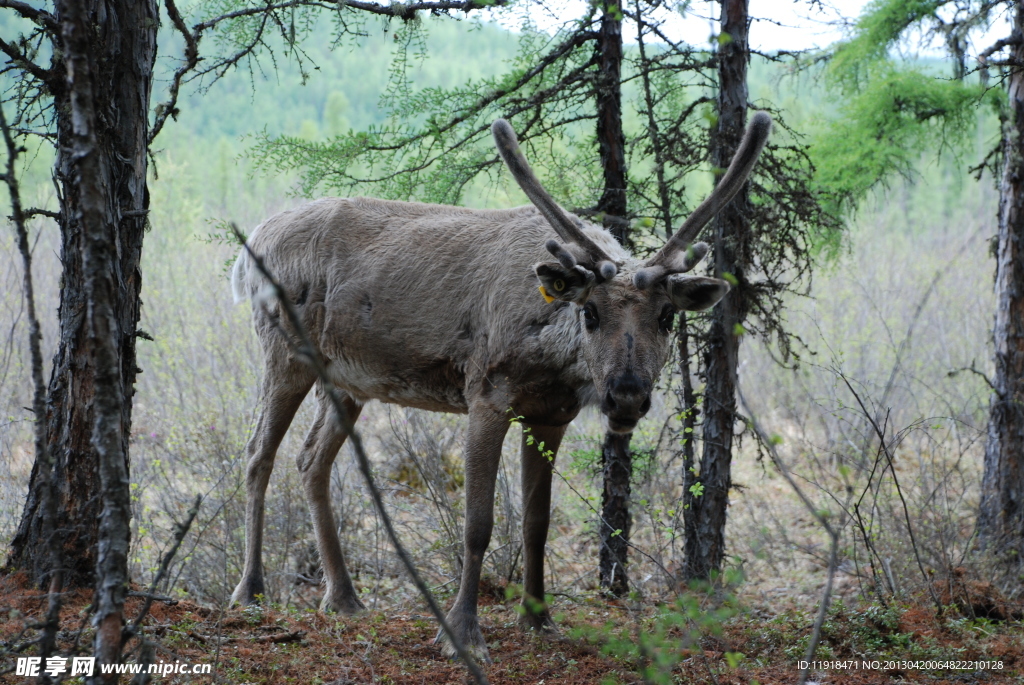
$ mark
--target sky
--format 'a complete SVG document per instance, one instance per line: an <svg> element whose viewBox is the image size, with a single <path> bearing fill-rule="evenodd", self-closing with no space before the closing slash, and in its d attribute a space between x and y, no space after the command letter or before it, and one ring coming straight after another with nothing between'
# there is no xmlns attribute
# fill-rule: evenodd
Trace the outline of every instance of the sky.
<svg viewBox="0 0 1024 685"><path fill-rule="evenodd" d="M751 27L750 38L751 46L757 51L798 50L827 46L843 37L841 22L856 17L868 0L826 0L826 4L842 5L842 10L818 11L810 8L807 0L750 0L750 13L755 19ZM671 38L695 45L707 45L711 35L718 32L719 6L717 0L691 0L686 14L668 13L665 29ZM550 0L539 5L530 3L530 17L541 29L553 30L563 21L583 15L589 0ZM497 21L513 29L518 28L518 20L509 15L499 16ZM632 31L627 26L624 30L624 40L629 44ZM629 8L631 0L624 0L625 6Z"/></svg>
<svg viewBox="0 0 1024 685"><path fill-rule="evenodd" d="M751 25L749 39L752 49L763 52L774 52L780 50L802 50L827 46L843 38L842 23L844 19L848 21L857 17L868 0L842 0L836 3L842 9L823 12L811 8L807 2L788 0L751 0L749 9L751 16L755 18ZM669 24L674 37L682 39L691 44L707 43L710 35L718 31L719 4L713 0L693 0L686 17L680 16Z"/></svg>
<svg viewBox="0 0 1024 685"><path fill-rule="evenodd" d="M750 31L750 47L758 52L795 51L826 47L845 37L847 27L858 17L870 0L822 0L813 4L808 0L749 0L749 12L754 19ZM717 0L691 0L685 14L673 13L667 15L665 29L670 38L694 45L707 45L711 36L718 32L719 5ZM582 16L589 0L545 0L538 12L538 4L530 4L530 17L542 29L553 30L563 21ZM1001 20L987 32L974 36L975 48L968 53L974 53L1009 33L1008 25ZM911 39L913 53L921 55L944 55L944 47L938 40L926 46ZM513 29L518 29L518 22L510 16L497 17L499 22ZM626 25L624 29L624 40L629 44L635 29ZM629 8L631 0L624 0L625 7Z"/></svg>

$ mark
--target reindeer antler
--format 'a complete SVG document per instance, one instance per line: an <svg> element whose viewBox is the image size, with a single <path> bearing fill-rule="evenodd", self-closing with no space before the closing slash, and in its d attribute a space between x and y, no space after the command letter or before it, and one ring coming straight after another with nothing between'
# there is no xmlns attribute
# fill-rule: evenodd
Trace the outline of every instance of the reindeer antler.
<svg viewBox="0 0 1024 685"><path fill-rule="evenodd" d="M517 136L508 121L498 118L492 125L491 129L499 153L520 187L531 201L545 217L563 241L575 243L585 251L589 258L589 264L584 265L605 280L613 278L617 272L617 267L608 255L584 233L577 219L564 210L541 185L519 147ZM551 249L550 240L548 248L560 261L564 260L556 251ZM572 257L566 251L565 256Z"/></svg>
<svg viewBox="0 0 1024 685"><path fill-rule="evenodd" d="M711 193L685 221L659 252L647 261L644 268L637 271L633 282L641 289L648 287L671 273L688 270L683 266L693 260L685 259L683 264L676 264L679 251L688 249L692 241L710 220L734 198L748 178L768 139L772 126L771 115L759 110L751 118L741 142L727 170Z"/></svg>

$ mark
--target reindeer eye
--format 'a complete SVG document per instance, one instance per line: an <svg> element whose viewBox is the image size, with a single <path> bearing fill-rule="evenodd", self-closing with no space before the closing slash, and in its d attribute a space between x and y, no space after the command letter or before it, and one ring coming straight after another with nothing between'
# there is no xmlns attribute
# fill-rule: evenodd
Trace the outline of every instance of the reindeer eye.
<svg viewBox="0 0 1024 685"><path fill-rule="evenodd" d="M658 320L659 328L663 333L667 333L671 331L673 327L675 319L675 307L666 304L661 313Z"/></svg>
<svg viewBox="0 0 1024 685"><path fill-rule="evenodd" d="M564 280L560 279L556 279L552 284L553 289L560 294L565 288L565 284Z"/></svg>
<svg viewBox="0 0 1024 685"><path fill-rule="evenodd" d="M599 324L599 321L595 305L591 302L587 302L583 309L584 320L585 326L588 331L592 331L596 330Z"/></svg>

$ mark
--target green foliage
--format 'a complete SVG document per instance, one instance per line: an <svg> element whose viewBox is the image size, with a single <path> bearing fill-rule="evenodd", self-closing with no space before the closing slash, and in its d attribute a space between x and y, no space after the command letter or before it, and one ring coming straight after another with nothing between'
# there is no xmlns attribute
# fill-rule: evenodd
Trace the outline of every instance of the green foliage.
<svg viewBox="0 0 1024 685"><path fill-rule="evenodd" d="M676 682L673 672L682 661L688 658L687 650L700 649L701 638L721 635L725 623L740 612L734 596L727 595L711 608L705 606L708 598L695 591L680 596L672 603L659 605L651 616L640 619L636 625L624 625L610 621L599 627L585 626L573 629L572 636L585 639L600 645L603 653L632 665L642 676L645 683L668 684ZM737 668L744 658L744 654L731 652L724 655L729 668Z"/></svg>
<svg viewBox="0 0 1024 685"><path fill-rule="evenodd" d="M949 0L874 0L866 6L856 24L853 38L841 44L835 51L830 67L830 74L844 85L846 89L854 89L861 80L868 77L872 63L887 61L889 49L898 42L905 31L912 26L934 16L937 9Z"/></svg>
<svg viewBox="0 0 1024 685"><path fill-rule="evenodd" d="M996 91L986 96L981 87L957 81L940 80L919 70L886 65L854 95L847 99L843 116L834 120L816 135L810 152L816 168L815 184L823 195L832 199L836 211L852 208L880 183L884 182L895 174L911 176L923 149L933 145L959 154L964 150L976 121L978 105L986 98L994 99Z"/></svg>
<svg viewBox="0 0 1024 685"><path fill-rule="evenodd" d="M896 61L889 52L912 29L925 29L948 0L876 0L868 5L857 22L852 38L838 45L826 70L826 81L842 113L825 124L815 135L810 153L816 168L815 184L821 196L829 198L832 213L850 212L874 189L889 182L895 175L912 176L924 149L953 154L958 161L966 150L974 151L972 137L984 104L1000 107L1002 92L985 88L983 84L941 77L925 62ZM984 11L958 17L959 31L965 31L983 21ZM962 63L956 63L954 73L963 74Z"/></svg>
<svg viewBox="0 0 1024 685"><path fill-rule="evenodd" d="M258 167L264 170L295 170L301 174L301 193L311 195L319 188L348 194L358 187L364 192L387 198L455 204L462 201L463 193L481 173L496 166L497 160L489 135L489 124L497 117L522 109L522 100L550 88L561 74L536 66L543 52L551 48L549 35L528 30L520 34L518 54L501 59L506 70L496 75L468 77L461 82L439 86L412 82L416 66L428 59L429 30L417 21L398 28L387 83L379 101L380 121L360 130L349 130L326 141L313 142L296 135L276 135L266 132L258 136L253 152ZM568 48L565 59L568 66L581 70L588 68L589 51ZM476 73L492 71L494 63ZM566 152L563 145L550 152Z"/></svg>

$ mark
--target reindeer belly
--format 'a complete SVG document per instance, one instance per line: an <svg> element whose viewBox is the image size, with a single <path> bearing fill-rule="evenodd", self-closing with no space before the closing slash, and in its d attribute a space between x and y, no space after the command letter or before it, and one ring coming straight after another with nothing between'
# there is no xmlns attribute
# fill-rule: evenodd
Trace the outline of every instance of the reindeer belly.
<svg viewBox="0 0 1024 685"><path fill-rule="evenodd" d="M449 358L428 354L405 341L390 339L388 335L370 336L355 335L321 341L321 348L328 360L328 370L335 384L362 402L374 399L384 402L434 411L464 413L468 409L464 394L465 378L458 364Z"/></svg>
<svg viewBox="0 0 1024 685"><path fill-rule="evenodd" d="M344 355L330 360L327 370L335 384L353 396L357 401L364 402L374 399L384 402L434 411L462 413L466 412L467 406L463 391L463 380L453 365L443 362L428 364L387 364L374 359L356 358Z"/></svg>

